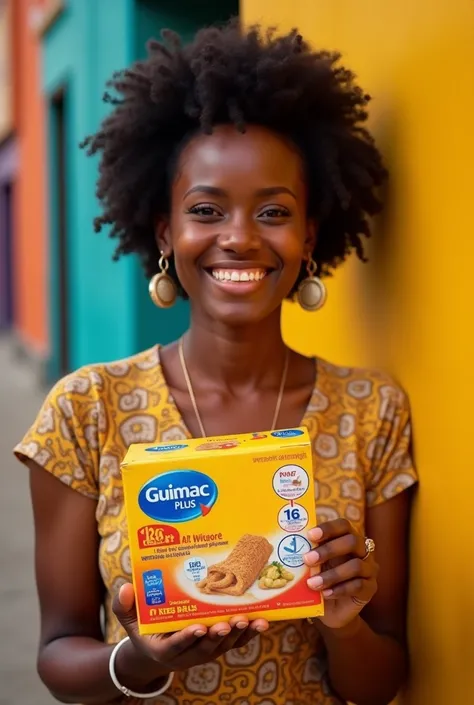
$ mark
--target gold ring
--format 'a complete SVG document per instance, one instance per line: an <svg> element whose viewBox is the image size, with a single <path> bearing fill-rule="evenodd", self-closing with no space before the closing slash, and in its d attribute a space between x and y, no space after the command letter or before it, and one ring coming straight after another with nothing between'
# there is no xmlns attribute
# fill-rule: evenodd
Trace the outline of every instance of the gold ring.
<svg viewBox="0 0 474 705"><path fill-rule="evenodd" d="M375 551L375 543L373 539L366 537L365 539L365 543L366 553L362 560L367 560L367 559L371 553Z"/></svg>

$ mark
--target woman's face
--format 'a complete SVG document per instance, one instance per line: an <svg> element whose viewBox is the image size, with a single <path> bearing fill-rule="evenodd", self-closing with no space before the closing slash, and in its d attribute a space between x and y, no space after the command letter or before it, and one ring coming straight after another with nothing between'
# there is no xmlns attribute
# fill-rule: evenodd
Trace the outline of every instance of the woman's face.
<svg viewBox="0 0 474 705"><path fill-rule="evenodd" d="M290 143L271 131L258 127L250 127L245 134L239 133L233 126L223 125L216 128L212 135L198 135L183 150L172 187L170 220L167 226L158 226L158 244L168 257L173 252L177 272L182 285L189 296L194 314L201 313L217 321L236 326L260 322L279 307L294 285L303 261L314 248L315 226L306 217L307 207L303 165L300 156Z"/></svg>

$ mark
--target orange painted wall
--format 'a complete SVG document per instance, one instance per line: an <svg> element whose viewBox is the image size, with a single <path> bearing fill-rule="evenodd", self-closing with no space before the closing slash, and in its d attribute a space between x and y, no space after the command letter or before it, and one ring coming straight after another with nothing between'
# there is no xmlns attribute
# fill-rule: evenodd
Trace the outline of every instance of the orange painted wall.
<svg viewBox="0 0 474 705"><path fill-rule="evenodd" d="M40 89L41 81L40 44L39 39L32 28L29 13L32 4L30 0L15 0L13 22L15 66L15 87L16 129L19 151L19 173L15 188L14 213L16 226L14 235L15 291L15 331L22 344L32 353L42 357L46 354L48 345L47 296L46 166L45 123L45 111Z"/></svg>

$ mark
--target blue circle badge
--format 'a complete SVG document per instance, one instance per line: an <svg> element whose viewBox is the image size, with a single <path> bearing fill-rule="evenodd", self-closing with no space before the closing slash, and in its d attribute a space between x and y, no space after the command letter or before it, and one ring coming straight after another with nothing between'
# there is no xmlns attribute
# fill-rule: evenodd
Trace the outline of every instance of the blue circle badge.
<svg viewBox="0 0 474 705"><path fill-rule="evenodd" d="M294 568L303 566L304 562L303 557L307 552L311 550L311 545L305 537L298 535L287 536L281 540L278 549L278 557L281 563L287 567Z"/></svg>
<svg viewBox="0 0 474 705"><path fill-rule="evenodd" d="M272 432L271 436L275 437L280 438L285 438L296 437L302 435L303 435L303 431L296 429L287 429L289 430L284 430Z"/></svg>
<svg viewBox="0 0 474 705"><path fill-rule="evenodd" d="M186 444L174 444L172 445L165 445L149 447L145 449L148 452L169 452L183 449L189 446Z"/></svg>

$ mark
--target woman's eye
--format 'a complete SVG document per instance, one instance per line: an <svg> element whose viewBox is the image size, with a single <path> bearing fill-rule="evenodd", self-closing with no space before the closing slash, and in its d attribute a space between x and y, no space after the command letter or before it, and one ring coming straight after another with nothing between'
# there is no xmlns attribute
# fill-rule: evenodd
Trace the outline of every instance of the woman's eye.
<svg viewBox="0 0 474 705"><path fill-rule="evenodd" d="M285 208L274 206L276 207L271 207L266 209L261 213L259 217L268 218L284 218L290 215L289 211Z"/></svg>
<svg viewBox="0 0 474 705"><path fill-rule="evenodd" d="M206 204L201 205L197 205L190 208L187 211L188 214L196 215L202 217L217 217L221 215L214 206Z"/></svg>

